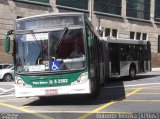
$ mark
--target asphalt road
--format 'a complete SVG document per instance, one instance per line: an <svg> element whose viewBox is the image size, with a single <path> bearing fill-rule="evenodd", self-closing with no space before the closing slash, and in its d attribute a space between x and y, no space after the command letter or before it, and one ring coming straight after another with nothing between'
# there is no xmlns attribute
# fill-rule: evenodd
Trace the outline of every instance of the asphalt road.
<svg viewBox="0 0 160 119"><path fill-rule="evenodd" d="M39 99L38 97L26 98L14 98L14 82L0 82L0 119L3 118L8 117L16 119L33 119L90 119L116 119L114 118L123 119L155 119L160 118L160 78L160 71L154 71L145 74L139 75L136 79L131 81L126 78L117 79L112 82L106 83L104 87L102 87L99 97L92 99L87 96L83 95L59 96L52 97L44 99Z"/></svg>

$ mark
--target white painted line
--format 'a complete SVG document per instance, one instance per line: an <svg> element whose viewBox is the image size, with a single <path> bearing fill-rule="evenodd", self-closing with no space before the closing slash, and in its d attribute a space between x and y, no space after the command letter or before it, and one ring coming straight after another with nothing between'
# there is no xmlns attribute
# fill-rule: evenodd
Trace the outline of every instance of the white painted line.
<svg viewBox="0 0 160 119"><path fill-rule="evenodd" d="M5 94L6 93L15 89L16 88L10 88L12 89L5 90L1 93L0 94L1 95Z"/></svg>
<svg viewBox="0 0 160 119"><path fill-rule="evenodd" d="M142 86L155 85L160 85L160 83L148 83L144 84L140 84L130 85L119 86L115 86L105 87L101 87L105 89L106 88L114 88L127 87L135 87Z"/></svg>
<svg viewBox="0 0 160 119"><path fill-rule="evenodd" d="M11 94L13 95L1 95L0 97L13 97L14 96L15 98L15 94Z"/></svg>
<svg viewBox="0 0 160 119"><path fill-rule="evenodd" d="M13 84L1 83L0 85L13 85L14 87L14 84Z"/></svg>
<svg viewBox="0 0 160 119"><path fill-rule="evenodd" d="M160 85L160 83L144 83L146 84L141 84L129 85L125 85L125 87L129 87L140 86L141 86L154 85Z"/></svg>
<svg viewBox="0 0 160 119"><path fill-rule="evenodd" d="M9 89L4 91L4 92L8 92L14 90L16 88L13 88Z"/></svg>
<svg viewBox="0 0 160 119"><path fill-rule="evenodd" d="M5 91L5 89L1 88L0 87L0 91Z"/></svg>

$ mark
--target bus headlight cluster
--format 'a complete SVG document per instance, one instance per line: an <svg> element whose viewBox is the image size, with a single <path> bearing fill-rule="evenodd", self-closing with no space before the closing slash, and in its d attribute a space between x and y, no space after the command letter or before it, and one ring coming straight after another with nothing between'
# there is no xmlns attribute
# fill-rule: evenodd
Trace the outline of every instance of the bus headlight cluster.
<svg viewBox="0 0 160 119"><path fill-rule="evenodd" d="M17 86L21 86L19 87L25 86L25 84L23 80L19 77L15 77L15 81Z"/></svg>
<svg viewBox="0 0 160 119"><path fill-rule="evenodd" d="M76 85L84 83L88 81L88 72L84 72L86 73L82 73L79 78L75 81L70 84L72 85Z"/></svg>
<svg viewBox="0 0 160 119"><path fill-rule="evenodd" d="M31 88L32 86L27 84L19 77L15 77L15 79L16 85L20 87Z"/></svg>

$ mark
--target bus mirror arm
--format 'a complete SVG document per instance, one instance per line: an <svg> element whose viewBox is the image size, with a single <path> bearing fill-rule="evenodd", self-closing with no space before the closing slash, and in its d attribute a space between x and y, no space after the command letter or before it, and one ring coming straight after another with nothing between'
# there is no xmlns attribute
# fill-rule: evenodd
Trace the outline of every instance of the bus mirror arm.
<svg viewBox="0 0 160 119"><path fill-rule="evenodd" d="M14 30L10 30L5 34L8 36L12 34L14 34Z"/></svg>

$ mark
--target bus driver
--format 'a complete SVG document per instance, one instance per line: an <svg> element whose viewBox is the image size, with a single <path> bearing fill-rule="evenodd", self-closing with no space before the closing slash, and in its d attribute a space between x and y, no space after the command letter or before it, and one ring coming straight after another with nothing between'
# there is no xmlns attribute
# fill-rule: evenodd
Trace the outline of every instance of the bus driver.
<svg viewBox="0 0 160 119"><path fill-rule="evenodd" d="M84 56L83 55L83 54L80 49L80 47L76 44L74 44L73 49L69 57L70 58L76 58Z"/></svg>

